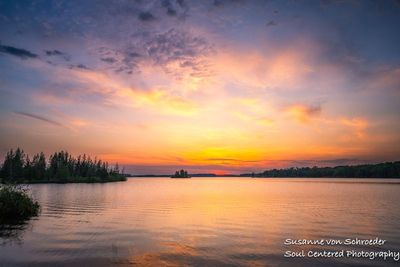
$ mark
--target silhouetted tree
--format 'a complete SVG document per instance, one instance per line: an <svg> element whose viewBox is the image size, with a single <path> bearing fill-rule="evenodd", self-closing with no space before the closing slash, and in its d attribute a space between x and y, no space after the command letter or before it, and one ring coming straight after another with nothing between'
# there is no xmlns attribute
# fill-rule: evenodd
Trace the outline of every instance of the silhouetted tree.
<svg viewBox="0 0 400 267"><path fill-rule="evenodd" d="M32 160L19 148L16 150L11 150L6 154L4 162L0 170L0 177L5 182L13 182L17 183L25 181L39 181L62 182L69 182L85 180L90 181L97 181L102 182L113 180L125 180L125 178L120 172L118 162L113 169L108 167L108 163L97 159L92 160L88 155L80 155L76 158L72 157L68 152L64 151L57 152L51 155L47 164L44 153L35 154Z"/></svg>
<svg viewBox="0 0 400 267"><path fill-rule="evenodd" d="M45 156L43 152L40 153L35 155L34 156L32 162L33 173L32 178L36 180L43 180L46 176L46 160Z"/></svg>
<svg viewBox="0 0 400 267"><path fill-rule="evenodd" d="M10 182L16 182L20 181L23 177L24 176L24 172L25 156L24 151L19 148L18 147L15 151L11 150L7 153L3 164L1 170L1 175L4 179L5 181Z"/></svg>
<svg viewBox="0 0 400 267"><path fill-rule="evenodd" d="M188 178L189 176L187 172L188 171L186 171L182 169L180 171L176 171L174 175L171 177L176 178Z"/></svg>

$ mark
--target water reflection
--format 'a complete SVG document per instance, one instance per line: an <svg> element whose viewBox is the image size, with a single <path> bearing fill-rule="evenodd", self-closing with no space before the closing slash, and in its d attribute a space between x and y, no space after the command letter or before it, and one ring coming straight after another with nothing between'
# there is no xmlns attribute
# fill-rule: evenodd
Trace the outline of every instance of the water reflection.
<svg viewBox="0 0 400 267"><path fill-rule="evenodd" d="M75 264L79 266L245 266L312 266L356 264L378 266L396 263L364 260L336 259L287 259L282 256L288 248L283 245L284 239L347 238L351 237L368 238L377 236L389 240L383 249L400 250L400 212L397 206L400 199L400 186L372 180L360 183L354 180L322 182L321 180L228 178L221 179L205 178L182 180L164 179L129 179L128 182L103 184L32 185L33 195L42 204L42 212L39 218L30 222L31 227L26 228L22 244L8 243L0 249L0 261L7 266L69 266ZM342 249L338 245L330 249Z"/></svg>
<svg viewBox="0 0 400 267"><path fill-rule="evenodd" d="M22 245L23 241L23 237L24 233L27 229L32 227L32 225L25 221L24 222L2 223L0 223L0 246L11 245Z"/></svg>

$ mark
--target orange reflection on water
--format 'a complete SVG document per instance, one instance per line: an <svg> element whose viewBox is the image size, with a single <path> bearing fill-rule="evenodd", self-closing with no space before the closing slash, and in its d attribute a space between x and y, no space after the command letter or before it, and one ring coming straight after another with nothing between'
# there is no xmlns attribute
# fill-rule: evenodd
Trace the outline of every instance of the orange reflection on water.
<svg viewBox="0 0 400 267"><path fill-rule="evenodd" d="M291 261L283 257L285 250L322 249L317 246L283 246L284 239L322 239L365 238L378 237L388 240L386 249L400 247L400 212L396 206L400 199L399 184L372 183L372 179L360 181L348 179L287 179L209 178L174 179L164 178L134 178L122 183L96 184L32 185L32 191L42 206L42 214L23 234L23 246L8 245L0 250L0 259L13 266L15 259L24 262L62 266L74 264L89 266L135 265L144 266L224 266L228 265L253 266L293 266L298 261ZM325 261L316 262L304 260L300 265L304 266L332 263ZM339 245L327 249L340 249Z"/></svg>

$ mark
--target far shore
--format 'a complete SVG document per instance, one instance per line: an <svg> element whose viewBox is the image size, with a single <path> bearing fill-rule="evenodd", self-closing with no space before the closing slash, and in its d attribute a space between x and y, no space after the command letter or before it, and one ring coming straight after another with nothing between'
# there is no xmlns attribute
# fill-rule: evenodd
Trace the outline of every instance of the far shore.
<svg viewBox="0 0 400 267"><path fill-rule="evenodd" d="M264 178L356 178L400 178L400 161L393 162L387 162L375 164L352 165L329 167L294 167L282 169L271 169L256 173L257 172L237 174L226 174L202 173L194 174L188 173L189 176L194 177L241 177ZM155 174L139 175L125 174L126 176L133 177L170 177L170 175L153 175Z"/></svg>
<svg viewBox="0 0 400 267"><path fill-rule="evenodd" d="M400 179L399 177L367 177L307 177L301 176L303 177L297 176L287 177L281 176L283 177L256 177L237 175L225 175L203 176L199 175L193 174L195 175L191 175L191 178L242 178L273 179L397 179L395 180ZM127 178L171 178L170 175L128 175Z"/></svg>

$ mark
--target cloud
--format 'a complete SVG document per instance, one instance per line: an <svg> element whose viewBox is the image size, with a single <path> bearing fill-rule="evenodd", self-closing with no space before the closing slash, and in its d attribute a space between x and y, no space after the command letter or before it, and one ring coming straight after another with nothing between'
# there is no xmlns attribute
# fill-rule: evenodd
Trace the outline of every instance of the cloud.
<svg viewBox="0 0 400 267"><path fill-rule="evenodd" d="M184 76L202 77L209 76L210 61L205 58L211 46L204 37L197 33L197 27L185 26L183 22L189 10L195 10L204 5L193 2L186 2L182 0L158 0L156 1L122 1L111 5L106 1L100 1L93 5L86 4L78 5L74 4L68 5L63 4L48 6L42 3L30 7L29 12L41 14L34 19L29 17L22 23L17 20L18 12L18 5L11 3L13 12L4 15L7 19L7 23L15 17L16 25L11 26L16 29L24 28L23 36L29 31L34 32L39 36L46 36L47 32L52 31L52 41L46 39L46 45L53 45L53 41L63 37L63 47L56 47L51 46L43 52L44 56L50 64L68 67L69 63L57 62L57 58L68 61L85 55L86 63L106 71L112 70L122 74L133 74L141 72L140 66L150 63L162 67L165 72L177 78ZM161 46L167 50L156 50L156 44L165 41ZM28 58L30 54L21 54L21 57ZM71 59L62 49L66 48ZM170 53L162 57L160 53ZM34 45L41 45L40 40ZM190 62L190 64L179 64L185 62ZM170 49L176 45L176 50ZM97 53L96 58L92 56ZM99 25L103 25L100 30Z"/></svg>
<svg viewBox="0 0 400 267"><path fill-rule="evenodd" d="M176 29L171 29L165 32L157 34L156 36L145 43L145 50L154 63L162 66L169 72L179 76L182 70L189 69L192 76L198 76L207 75L209 72L209 66L207 60L204 58L214 53L214 48L203 38L199 36L194 36L186 32L180 31Z"/></svg>
<svg viewBox="0 0 400 267"><path fill-rule="evenodd" d="M57 50L47 50L45 51L47 56L64 55L63 54L63 53Z"/></svg>
<svg viewBox="0 0 400 267"><path fill-rule="evenodd" d="M19 59L38 58L38 55L27 50L20 48L18 48L11 46L0 45L0 53L3 53L15 56L21 58Z"/></svg>
<svg viewBox="0 0 400 267"><path fill-rule="evenodd" d="M266 25L268 27L275 26L278 24L273 20L269 21Z"/></svg>
<svg viewBox="0 0 400 267"><path fill-rule="evenodd" d="M235 162L244 163L251 163L260 162L260 160L247 160L232 158L208 158L204 160L210 161L227 162L233 162L237 163Z"/></svg>
<svg viewBox="0 0 400 267"><path fill-rule="evenodd" d="M365 130L369 125L368 121L366 119L362 118L343 118L339 121L344 125L350 127L358 138L362 138L366 136Z"/></svg>
<svg viewBox="0 0 400 267"><path fill-rule="evenodd" d="M171 2L168 0L163 0L162 2L162 6L167 10L167 14L171 16L176 16L177 12L176 11L173 7Z"/></svg>
<svg viewBox="0 0 400 267"><path fill-rule="evenodd" d="M241 3L244 1L240 0L214 0L213 2L213 6L218 7L222 7L228 4L237 3Z"/></svg>
<svg viewBox="0 0 400 267"><path fill-rule="evenodd" d="M50 57L54 56L63 58L65 61L69 61L70 59L69 55L68 55L65 53L55 49L53 50L45 50L45 52L46 56Z"/></svg>
<svg viewBox="0 0 400 267"><path fill-rule="evenodd" d="M54 77L54 85L63 84L57 90L53 88L42 90L36 95L36 99L41 103L54 104L58 105L62 104L67 105L78 102L87 104L92 103L105 105L109 107L116 107L141 108L145 109L150 108L162 113L186 116L194 114L198 108L196 104L183 96L178 92L166 87L155 86L148 88L143 88L127 84L106 74L92 70L83 70L79 68L73 68L68 71L62 70L58 70L53 73Z"/></svg>
<svg viewBox="0 0 400 267"><path fill-rule="evenodd" d="M314 118L319 116L321 114L321 110L322 110L320 105L311 105L297 104L296 104L288 106L285 110L285 112L291 116L292 118L301 123L307 123Z"/></svg>
<svg viewBox="0 0 400 267"><path fill-rule="evenodd" d="M16 111L14 113L19 115L38 120L57 126L63 126L62 124L53 120L46 118L45 117L30 113L26 112Z"/></svg>
<svg viewBox="0 0 400 267"><path fill-rule="evenodd" d="M81 64L71 65L73 64L69 65L69 68L72 69L80 69L85 70L89 70L92 69L83 64Z"/></svg>
<svg viewBox="0 0 400 267"><path fill-rule="evenodd" d="M316 51L314 44L304 41L294 42L288 45L281 45L269 44L267 49L263 53L254 49L244 49L236 46L230 47L218 53L214 58L214 65L217 72L226 80L239 84L244 88L265 89L277 91L289 91L302 90L306 88L309 90L315 87L312 85L319 83L320 79L316 75L319 70L313 60L316 53L310 55L308 51ZM325 76L325 72L321 72L320 77Z"/></svg>
<svg viewBox="0 0 400 267"><path fill-rule="evenodd" d="M124 73L131 74L135 71L139 72L139 63L145 60L141 55L138 51L144 48L142 44L137 46L129 46L125 48L121 49L115 49L104 46L100 47L96 51L100 56L100 61L108 64L104 67L107 69L110 69L117 73Z"/></svg>
<svg viewBox="0 0 400 267"><path fill-rule="evenodd" d="M139 12L138 18L142 21L151 21L155 20L155 17L151 14L153 13L147 12L141 12L140 14Z"/></svg>
<svg viewBox="0 0 400 267"><path fill-rule="evenodd" d="M101 58L101 60L107 63L112 64L118 61L114 58L112 57L107 57L105 58Z"/></svg>
<svg viewBox="0 0 400 267"><path fill-rule="evenodd" d="M186 18L189 9L188 7L183 0L162 0L161 3L162 8L164 8L166 14L170 17L176 17L182 19Z"/></svg>
<svg viewBox="0 0 400 267"><path fill-rule="evenodd" d="M53 61L45 60L40 58L39 55L25 49L19 48L18 48L11 46L0 45L0 53L3 53L15 56L21 59L37 59L41 60L46 63L54 66L58 66ZM60 57L66 61L70 61L70 56L67 54L58 50L54 49L55 50L45 50L45 55L48 57ZM67 67L72 68L89 69L88 67L82 64L71 64Z"/></svg>
<svg viewBox="0 0 400 267"><path fill-rule="evenodd" d="M185 99L179 95L171 92L167 89L163 88L153 88L149 90L144 90L133 88L126 90L119 90L117 94L122 98L128 97L130 99L134 106L140 106L144 105L157 107L160 110L166 111L168 113L185 116L191 115L195 113L197 109L197 105L190 101Z"/></svg>
<svg viewBox="0 0 400 267"><path fill-rule="evenodd" d="M210 77L213 73L210 56L215 53L214 46L208 42L205 38L180 29L173 28L166 31L157 32L140 32L130 38L129 44L124 47L117 49L104 45L96 50L100 57L101 61L108 64L104 67L113 70L118 73L122 72L129 74L135 72L137 73L141 71L141 67L146 67L150 66L157 67L161 67L165 73L179 79L184 76L195 77Z"/></svg>

